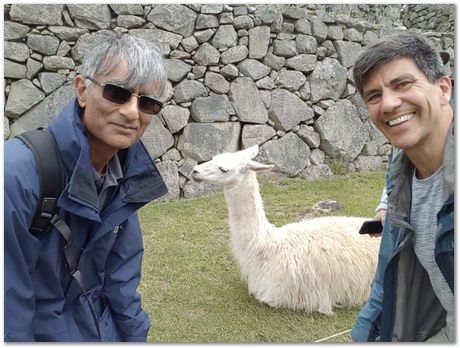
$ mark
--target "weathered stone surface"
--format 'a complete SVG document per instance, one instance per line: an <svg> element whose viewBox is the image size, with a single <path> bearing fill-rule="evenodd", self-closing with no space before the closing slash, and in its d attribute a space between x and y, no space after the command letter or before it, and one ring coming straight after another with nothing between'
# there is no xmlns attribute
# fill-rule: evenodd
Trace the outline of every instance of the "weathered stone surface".
<svg viewBox="0 0 460 348"><path fill-rule="evenodd" d="M75 64L73 60L72 59L68 57L52 56L48 56L44 57L43 62L44 68L48 71L57 71L61 69L69 69L73 70L75 68Z"/></svg>
<svg viewBox="0 0 460 348"><path fill-rule="evenodd" d="M142 137L142 140L151 157L154 159L159 157L165 153L169 149L174 145L174 139L170 132L166 128L161 121L160 117L154 116L151 121L150 125L145 131Z"/></svg>
<svg viewBox="0 0 460 348"><path fill-rule="evenodd" d="M239 62L247 58L248 54L248 49L246 46L238 45L239 46L232 47L225 51L220 55L220 59L221 63L225 65Z"/></svg>
<svg viewBox="0 0 460 348"><path fill-rule="evenodd" d="M62 74L56 73L54 73L44 72L39 74L39 80L43 90L47 96L49 94L58 88L65 83L66 79L66 76Z"/></svg>
<svg viewBox="0 0 460 348"><path fill-rule="evenodd" d="M60 26L48 26L48 30L49 30L59 38L59 39L69 41L74 41L78 40L78 38L85 34L89 33L88 29Z"/></svg>
<svg viewBox="0 0 460 348"><path fill-rule="evenodd" d="M46 127L51 120L60 112L65 105L75 98L75 88L73 82L71 82L64 85L48 96L41 102L24 114L15 122L10 127L12 137L25 131L35 129L39 127Z"/></svg>
<svg viewBox="0 0 460 348"><path fill-rule="evenodd" d="M263 60L263 63L276 71L277 71L284 67L286 59L287 58L277 56L271 53L267 53Z"/></svg>
<svg viewBox="0 0 460 348"><path fill-rule="evenodd" d="M341 100L336 103L332 106L322 115L318 119L314 124L315 129L320 135L322 144L318 147L331 157L337 159L349 162L353 161L360 153L368 137L368 131L357 115L355 107L349 101Z"/></svg>
<svg viewBox="0 0 460 348"><path fill-rule="evenodd" d="M194 61L198 64L201 65L208 66L213 65L217 65L219 61L220 57L220 54L218 50L211 45L207 43L203 43L197 50L193 56Z"/></svg>
<svg viewBox="0 0 460 348"><path fill-rule="evenodd" d="M238 36L232 25L220 25L215 34L212 40L212 46L219 50L228 48L236 46L238 42Z"/></svg>
<svg viewBox="0 0 460 348"><path fill-rule="evenodd" d="M222 12L223 10L223 5L221 4L204 4L202 5L201 6L201 13L210 14L218 14Z"/></svg>
<svg viewBox="0 0 460 348"><path fill-rule="evenodd" d="M135 36L137 36L155 44L161 48L162 52L165 52L162 46L166 44L171 49L176 49L179 45L182 40L182 36L180 35L163 30L157 29L131 29L129 32Z"/></svg>
<svg viewBox="0 0 460 348"><path fill-rule="evenodd" d="M346 68L351 67L355 62L362 50L361 44L355 42L341 41L335 41L334 46L338 54L339 60L342 65Z"/></svg>
<svg viewBox="0 0 460 348"><path fill-rule="evenodd" d="M9 14L12 20L20 22L27 24L46 25L62 25L62 12L65 4L12 4Z"/></svg>
<svg viewBox="0 0 460 348"><path fill-rule="evenodd" d="M320 135L316 132L315 131L313 127L305 125L301 125L299 130L296 134L305 142L309 145L309 147L313 149L317 148L320 144Z"/></svg>
<svg viewBox="0 0 460 348"><path fill-rule="evenodd" d="M161 201L179 198L180 197L179 176L178 168L174 162L170 160L167 160L157 164L158 169L168 189L168 193L164 196L158 200Z"/></svg>
<svg viewBox="0 0 460 348"><path fill-rule="evenodd" d="M4 59L4 77L7 78L13 78L18 79L25 78L26 76L27 70L26 66L11 61L7 59Z"/></svg>
<svg viewBox="0 0 460 348"><path fill-rule="evenodd" d="M7 140L10 135L10 132L9 121L7 117L2 118L4 119L4 140Z"/></svg>
<svg viewBox="0 0 460 348"><path fill-rule="evenodd" d="M209 40L214 33L216 31L212 29L205 29L207 30L198 31L194 32L193 36L194 35L198 43L203 43Z"/></svg>
<svg viewBox="0 0 460 348"><path fill-rule="evenodd" d="M219 25L219 20L216 15L199 14L196 21L195 28L195 29L200 30L200 29L217 28Z"/></svg>
<svg viewBox="0 0 460 348"><path fill-rule="evenodd" d="M227 64L220 70L220 74L225 78L230 81L238 77L239 72L238 69L235 65L231 64Z"/></svg>
<svg viewBox="0 0 460 348"><path fill-rule="evenodd" d="M190 101L198 97L202 97L208 95L205 87L202 83L198 81L188 80L184 80L174 88L174 98L177 103L182 103Z"/></svg>
<svg viewBox="0 0 460 348"><path fill-rule="evenodd" d="M349 165L349 169L355 171L365 171L381 169L385 167L382 156L366 156L360 155Z"/></svg>
<svg viewBox="0 0 460 348"><path fill-rule="evenodd" d="M177 4L165 5L156 5L147 16L147 20L152 22L156 27L182 35L184 37L188 37L193 34L195 22L197 18L197 14L192 10L182 5Z"/></svg>
<svg viewBox="0 0 460 348"><path fill-rule="evenodd" d="M230 83L221 75L217 73L211 72L207 72L205 76L204 82L205 86L209 88L216 93L221 94L225 94L229 91L230 85Z"/></svg>
<svg viewBox="0 0 460 348"><path fill-rule="evenodd" d="M311 33L317 40L320 43L326 40L329 31L328 26L319 19L316 17L314 17L310 19L311 29Z"/></svg>
<svg viewBox="0 0 460 348"><path fill-rule="evenodd" d="M248 148L256 144L260 145L270 139L275 135L276 135L276 131L271 127L267 125L260 125L244 124L242 131L242 148Z"/></svg>
<svg viewBox="0 0 460 348"><path fill-rule="evenodd" d="M4 43L4 58L17 62L26 62L29 57L29 50L27 46L27 45L20 43L12 42L8 42L8 41Z"/></svg>
<svg viewBox="0 0 460 348"><path fill-rule="evenodd" d="M272 91L272 102L271 107L269 110L269 118L274 121L275 129L284 131L288 131L297 125L301 122L312 119L314 116L313 110L294 94L284 89L276 89Z"/></svg>
<svg viewBox="0 0 460 348"><path fill-rule="evenodd" d="M254 23L253 19L250 16L244 15L243 16L239 16L235 17L233 21L233 25L236 30L242 29L249 30L254 27Z"/></svg>
<svg viewBox="0 0 460 348"><path fill-rule="evenodd" d="M27 37L27 46L31 49L41 54L46 55L55 55L60 44L59 39L53 36L48 35L44 35L28 34Z"/></svg>
<svg viewBox="0 0 460 348"><path fill-rule="evenodd" d="M27 62L26 67L27 65L27 72L25 77L29 80L32 80L38 73L43 67L43 64L34 60L35 59L28 59Z"/></svg>
<svg viewBox="0 0 460 348"><path fill-rule="evenodd" d="M315 55L305 54L299 54L295 56L287 59L286 60L285 66L289 68L293 69L297 71L307 73L313 71L316 65L316 63L317 59Z"/></svg>
<svg viewBox="0 0 460 348"><path fill-rule="evenodd" d="M309 155L310 157L310 150L307 144L304 143L298 136L291 132L290 132L278 140L271 140L262 145L259 151L259 155L255 159L265 162L274 164L277 170L290 176L294 176L300 173L304 168L310 164Z"/></svg>
<svg viewBox="0 0 460 348"><path fill-rule="evenodd" d="M317 49L318 45L317 40L312 36L308 35L298 34L296 37L295 41L296 49L298 53L312 54L316 54Z"/></svg>
<svg viewBox="0 0 460 348"><path fill-rule="evenodd" d="M323 61L317 62L316 67L310 76L311 99L313 103L315 103L323 99L331 99L338 100L343 93L346 86L347 78L347 71L336 59L326 58Z"/></svg>
<svg viewBox="0 0 460 348"><path fill-rule="evenodd" d="M142 27L146 22L143 18L137 16L129 15L119 15L117 18L117 25L120 27L129 29L134 28Z"/></svg>
<svg viewBox="0 0 460 348"><path fill-rule="evenodd" d="M258 93L257 87L251 79L246 77L242 77L234 80L230 86L230 100L236 112L238 118L240 122L259 123L264 124L268 118L268 113Z"/></svg>
<svg viewBox="0 0 460 348"><path fill-rule="evenodd" d="M45 94L35 87L28 79L22 79L11 84L11 88L8 100L6 104L5 111L5 116L12 118L17 118L39 102L45 98Z"/></svg>
<svg viewBox="0 0 460 348"><path fill-rule="evenodd" d="M295 25L295 29L298 33L303 34L310 35L312 34L311 30L311 26L310 22L307 19L303 18L305 19L300 19L296 21Z"/></svg>
<svg viewBox="0 0 460 348"><path fill-rule="evenodd" d="M189 120L190 112L188 108L172 105L168 105L163 108L161 112L163 120L164 120L167 127L172 134L176 133L186 126Z"/></svg>
<svg viewBox="0 0 460 348"><path fill-rule="evenodd" d="M188 64L181 60L175 59L165 59L164 62L164 66L167 73L168 79L173 82L179 82L183 80L191 70L192 67Z"/></svg>
<svg viewBox="0 0 460 348"><path fill-rule="evenodd" d="M292 92L298 91L301 86L308 80L303 73L298 71L283 69L279 73L278 77L275 81L276 86L280 88L286 89Z"/></svg>
<svg viewBox="0 0 460 348"><path fill-rule="evenodd" d="M273 54L274 54L281 57L291 57L295 55L297 53L296 48L296 44L294 40L274 40L273 45Z"/></svg>
<svg viewBox="0 0 460 348"><path fill-rule="evenodd" d="M238 142L240 134L241 125L237 122L227 122L223 123L189 123L185 128L179 140L178 147L183 157L188 157L197 161L204 161L209 160L216 155L225 152L234 152L238 150Z"/></svg>
<svg viewBox="0 0 460 348"><path fill-rule="evenodd" d="M138 4L110 4L112 5L108 5L112 8L113 11L119 15L143 15L144 11L142 5Z"/></svg>
<svg viewBox="0 0 460 348"><path fill-rule="evenodd" d="M245 59L244 61L240 62L237 66L241 73L245 76L249 77L253 80L255 81L263 77L268 75L270 72L270 68L267 66L254 59Z"/></svg>
<svg viewBox="0 0 460 348"><path fill-rule="evenodd" d="M228 112L227 103L229 103L227 96L221 95L212 95L208 97L201 97L197 98L192 102L191 109L191 118L197 122L205 123L206 122L215 122L228 121L230 116Z"/></svg>
<svg viewBox="0 0 460 348"><path fill-rule="evenodd" d="M186 38L181 41L181 44L185 51L190 53L191 52L199 46L199 45L195 37L193 36L189 36L191 37Z"/></svg>
<svg viewBox="0 0 460 348"><path fill-rule="evenodd" d="M310 162L314 165L316 165L323 164L325 159L325 153L321 150L319 148L315 148L311 150L310 155Z"/></svg>
<svg viewBox="0 0 460 348"><path fill-rule="evenodd" d="M67 4L67 7L73 19L78 27L83 28L95 30L104 29L110 28L111 13L108 5L102 4Z"/></svg>
<svg viewBox="0 0 460 348"><path fill-rule="evenodd" d="M333 175L333 173L329 167L325 164L314 164L304 169L303 173L302 171L302 175L305 179L310 180L316 180L321 178L328 177Z"/></svg>
<svg viewBox="0 0 460 348"><path fill-rule="evenodd" d="M270 41L270 28L267 26L259 26L249 30L249 58L258 59L264 58L268 50L269 45Z"/></svg>
<svg viewBox="0 0 460 348"><path fill-rule="evenodd" d="M25 37L27 33L31 30L29 26L18 23L11 21L5 21L4 24L4 40L8 41L9 40L17 40Z"/></svg>

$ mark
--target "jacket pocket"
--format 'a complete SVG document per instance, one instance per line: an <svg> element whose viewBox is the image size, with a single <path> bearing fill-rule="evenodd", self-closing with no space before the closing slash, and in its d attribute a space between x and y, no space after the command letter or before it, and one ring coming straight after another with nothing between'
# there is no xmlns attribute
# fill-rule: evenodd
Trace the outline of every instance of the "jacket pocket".
<svg viewBox="0 0 460 348"><path fill-rule="evenodd" d="M121 337L118 331L117 325L114 319L113 319L110 306L107 304L104 309L99 319L98 324L101 337L102 341L111 342L118 342L122 341Z"/></svg>

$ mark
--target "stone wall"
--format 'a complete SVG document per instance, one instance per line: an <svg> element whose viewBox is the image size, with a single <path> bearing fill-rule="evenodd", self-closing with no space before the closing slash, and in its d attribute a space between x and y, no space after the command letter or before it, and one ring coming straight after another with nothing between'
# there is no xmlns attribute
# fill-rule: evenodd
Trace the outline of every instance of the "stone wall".
<svg viewBox="0 0 460 348"><path fill-rule="evenodd" d="M224 151L234 151L256 144L260 145L259 160L274 163L280 172L289 176L302 175L309 179L333 174L329 165L342 162L351 170L375 169L385 163L390 148L385 139L367 118L367 111L352 83L350 69L362 48L390 31L411 28L424 32L434 40L438 48L449 51L453 63L454 25L454 5L242 5L205 4L128 5L5 4L4 45L5 108L4 140L25 130L46 125L74 95L72 82L84 54L110 30L127 32L156 43L162 51L171 85L163 99L165 104L160 115L154 118L143 139L151 155L156 161L170 189L169 197L194 196L209 188L189 180L193 165Z"/></svg>

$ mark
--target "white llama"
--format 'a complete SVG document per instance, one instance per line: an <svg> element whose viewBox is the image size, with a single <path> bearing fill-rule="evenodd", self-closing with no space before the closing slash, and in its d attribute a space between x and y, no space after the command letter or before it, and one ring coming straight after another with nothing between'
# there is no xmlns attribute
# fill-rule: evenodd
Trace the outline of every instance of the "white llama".
<svg viewBox="0 0 460 348"><path fill-rule="evenodd" d="M239 264L242 279L247 282L249 291L256 299L273 307L281 307L308 312L333 313L333 307L352 307L364 303L368 298L376 267L380 239L358 234L359 227L369 218L353 217L321 217L285 225L278 229L268 221L265 214L256 173L270 170L275 166L258 163L252 160L258 153L258 145L241 151L217 155L211 161L195 166L193 174L194 180L223 185L228 208L230 231L230 242L231 248Z"/></svg>

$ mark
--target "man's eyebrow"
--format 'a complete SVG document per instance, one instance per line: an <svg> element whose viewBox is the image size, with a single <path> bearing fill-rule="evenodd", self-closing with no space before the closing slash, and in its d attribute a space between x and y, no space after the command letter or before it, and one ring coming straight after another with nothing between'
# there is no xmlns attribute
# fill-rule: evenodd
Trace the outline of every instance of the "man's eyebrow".
<svg viewBox="0 0 460 348"><path fill-rule="evenodd" d="M409 73L405 73L405 74L400 75L396 77L390 81L390 85L394 85L399 83L400 82L404 80L408 80L412 81L416 80L416 77L413 75Z"/></svg>

